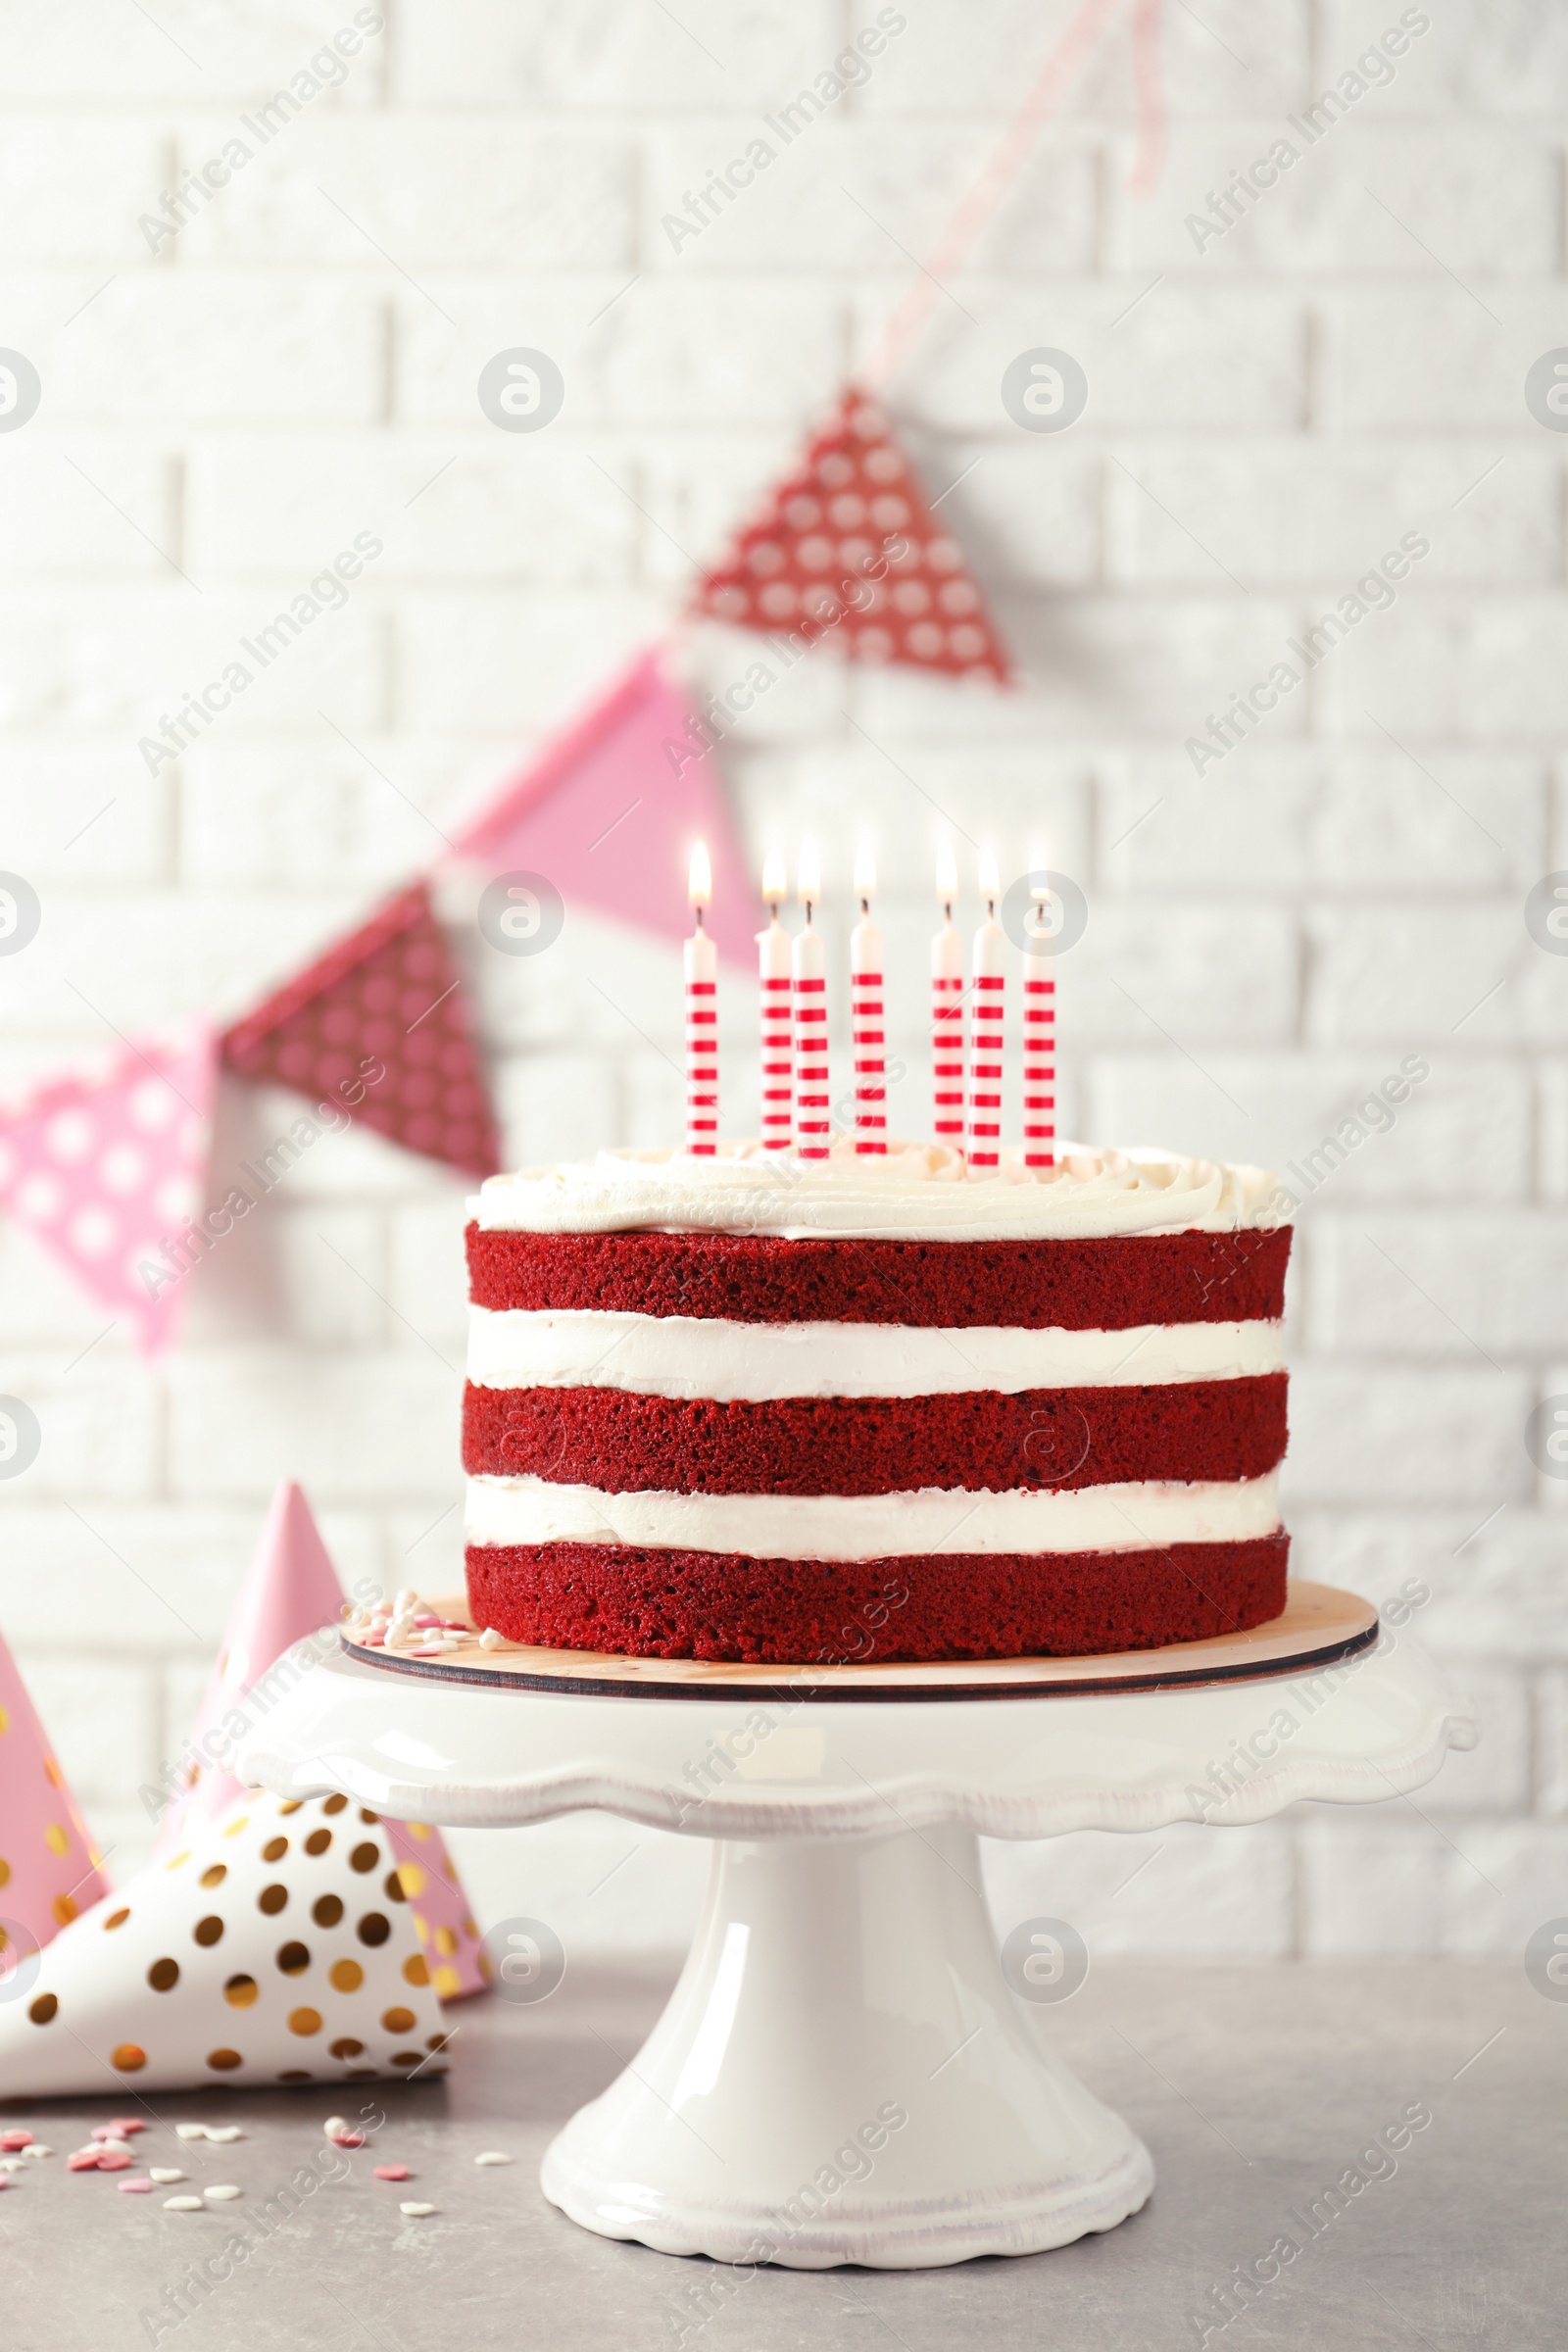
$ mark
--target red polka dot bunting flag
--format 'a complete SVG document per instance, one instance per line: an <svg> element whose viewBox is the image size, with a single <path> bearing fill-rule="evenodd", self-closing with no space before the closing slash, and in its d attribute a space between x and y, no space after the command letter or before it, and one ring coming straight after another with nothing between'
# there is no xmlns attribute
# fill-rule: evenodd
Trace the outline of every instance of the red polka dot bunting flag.
<svg viewBox="0 0 1568 2352"><path fill-rule="evenodd" d="M427 884L422 880L398 894L224 1034L223 1053L227 1065L249 1079L282 1084L312 1099L343 1103L359 1121L407 1148L482 1178L500 1169L498 1137L463 982L434 913Z"/></svg>
<svg viewBox="0 0 1568 2352"><path fill-rule="evenodd" d="M811 440L800 465L702 581L693 600L698 611L734 624L837 647L849 658L885 664L901 663L953 675L1007 682L1012 667L956 540L932 514L881 403L852 386L827 424Z"/></svg>
<svg viewBox="0 0 1568 2352"><path fill-rule="evenodd" d="M0 2000L29 1966L29 1956L44 1948L59 1932L107 1893L110 1884L11 1652L0 1638Z"/></svg>
<svg viewBox="0 0 1568 2352"><path fill-rule="evenodd" d="M40 1240L99 1304L130 1327L144 1352L152 1354L172 1340L184 1286L171 1277L164 1246L203 1205L218 1051L215 1033L203 1022L190 1022L170 1040L146 1040L117 1054L102 1073L53 1080L19 1102L0 1107L0 1205Z"/></svg>

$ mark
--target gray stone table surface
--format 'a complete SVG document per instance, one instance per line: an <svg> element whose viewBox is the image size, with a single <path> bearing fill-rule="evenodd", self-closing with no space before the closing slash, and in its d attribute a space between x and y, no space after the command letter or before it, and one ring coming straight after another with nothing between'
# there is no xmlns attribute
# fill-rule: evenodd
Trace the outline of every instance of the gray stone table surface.
<svg viewBox="0 0 1568 2352"><path fill-rule="evenodd" d="M1153 2152L1159 2180L1147 2210L1113 2231L1048 2254L919 2273L736 2271L585 2233L543 2201L536 2170L546 2139L634 2053L670 1982L670 1972L571 1974L549 2002L530 2010L484 1999L457 2008L453 2073L445 2082L135 2097L107 2082L105 2099L0 2109L57 2151L0 2194L0 2340L10 2352L160 2342L190 2352L490 2352L490 2347L691 2347L719 2352L875 2347L939 2352L1012 2344L1130 2352L1209 2344L1526 2352L1568 2344L1568 2007L1538 1996L1519 1966L1402 1963L1210 1967L1105 1963L1044 2022L1067 2060L1135 2125ZM144 2164L182 2165L192 2182L236 2182L242 2198L192 2216L163 2210L161 2197L118 2194L115 2175L66 2174L65 2155L98 2123L144 2106ZM191 2269L239 2236L248 2254L208 2295L179 2294ZM321 2123L364 2106L374 2130L352 2157L323 2152ZM1227 2324L1213 2290L1255 2263L1277 2272ZM172 2127L185 2119L240 2123L247 2136L230 2146L180 2143ZM1432 2118L1396 2156L1363 2154L1413 2106ZM287 2213L275 2194L313 2162L320 2183ZM404 2186L374 2180L374 2163L407 2162L416 2177ZM401 2218L407 2196L434 2204L430 2219ZM509 2151L511 2167L476 2168L483 2148ZM1269 2251L1284 2237L1300 2248L1286 2264Z"/></svg>

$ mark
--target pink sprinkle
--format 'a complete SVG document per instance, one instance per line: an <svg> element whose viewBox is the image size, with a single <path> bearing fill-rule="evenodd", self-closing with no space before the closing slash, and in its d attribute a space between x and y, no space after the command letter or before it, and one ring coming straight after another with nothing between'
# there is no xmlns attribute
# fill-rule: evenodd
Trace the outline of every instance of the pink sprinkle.
<svg viewBox="0 0 1568 2352"><path fill-rule="evenodd" d="M136 2176L122 2180L116 2185L121 2193L150 2193L153 2185L149 2178Z"/></svg>
<svg viewBox="0 0 1568 2352"><path fill-rule="evenodd" d="M101 2161L100 2151L97 2147L81 2149L69 2154L67 2161L68 2170L74 2172L90 2169L98 2169Z"/></svg>
<svg viewBox="0 0 1568 2352"><path fill-rule="evenodd" d="M366 2143L365 2134L350 2131L332 2134L333 2143L339 2147L352 2148L363 2147Z"/></svg>
<svg viewBox="0 0 1568 2352"><path fill-rule="evenodd" d="M376 2179L388 2181L403 2181L413 2177L410 2168L404 2164L378 2166L372 2169Z"/></svg>
<svg viewBox="0 0 1568 2352"><path fill-rule="evenodd" d="M33 2143L33 2135L25 2130L12 2130L0 2134L0 2151L9 2152L16 2152Z"/></svg>
<svg viewBox="0 0 1568 2352"><path fill-rule="evenodd" d="M145 2121L140 2117L118 2117L111 2120L110 2130L116 2136L124 2137L143 2132L146 2128Z"/></svg>
<svg viewBox="0 0 1568 2352"><path fill-rule="evenodd" d="M98 2169L102 2171L119 2171L128 2169L133 2159L127 2151L106 2150L98 2159Z"/></svg>
<svg viewBox="0 0 1568 2352"><path fill-rule="evenodd" d="M439 1627L445 1622L433 1611L422 1611L415 1614L412 1621L415 1626L424 1628Z"/></svg>

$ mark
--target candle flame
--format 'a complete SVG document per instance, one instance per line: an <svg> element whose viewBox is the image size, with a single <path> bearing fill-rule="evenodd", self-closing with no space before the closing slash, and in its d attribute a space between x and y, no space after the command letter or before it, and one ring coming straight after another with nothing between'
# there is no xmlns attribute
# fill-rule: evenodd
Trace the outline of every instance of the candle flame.
<svg viewBox="0 0 1568 2352"><path fill-rule="evenodd" d="M956 860L951 843L945 840L938 845L936 870L936 886L938 901L949 906L957 893L957 879Z"/></svg>
<svg viewBox="0 0 1568 2352"><path fill-rule="evenodd" d="M698 841L693 849L689 872L688 901L695 907L705 907L711 903L712 892L711 869L709 854L705 843Z"/></svg>
<svg viewBox="0 0 1568 2352"><path fill-rule="evenodd" d="M776 906L787 894L787 876L784 858L776 848L770 848L765 857L762 871L761 889L764 902Z"/></svg>
<svg viewBox="0 0 1568 2352"><path fill-rule="evenodd" d="M875 862L873 850L868 843L862 843L857 851L854 872L854 884L856 895L866 900L874 893L876 886Z"/></svg>
<svg viewBox="0 0 1568 2352"><path fill-rule="evenodd" d="M819 899L821 890L819 857L814 841L808 840L802 845L799 864L798 895L802 903L808 906Z"/></svg>
<svg viewBox="0 0 1568 2352"><path fill-rule="evenodd" d="M981 896L993 903L1000 893L1000 882L996 857L987 847L980 852L978 865L978 881Z"/></svg>
<svg viewBox="0 0 1568 2352"><path fill-rule="evenodd" d="M1038 842L1032 846L1030 856L1030 870L1031 874L1030 895L1037 903L1044 904L1052 895L1049 879L1049 857L1046 845Z"/></svg>

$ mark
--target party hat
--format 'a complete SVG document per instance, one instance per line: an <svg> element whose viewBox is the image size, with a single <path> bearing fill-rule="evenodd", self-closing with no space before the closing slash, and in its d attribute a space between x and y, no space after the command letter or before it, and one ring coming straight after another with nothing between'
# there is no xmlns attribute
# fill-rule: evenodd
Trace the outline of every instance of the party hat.
<svg viewBox="0 0 1568 2352"><path fill-rule="evenodd" d="M50 1748L41 1723L6 1642L0 1637L0 2001L19 1971L81 1912L108 1892L110 1884L71 1791Z"/></svg>
<svg viewBox="0 0 1568 2352"><path fill-rule="evenodd" d="M158 1841L160 1854L185 1843L247 1792L223 1760L237 1747L236 1718L249 1730L268 1706L270 1670L287 1650L339 1620L343 1598L339 1581L302 1491L295 1482L277 1488L180 1766L179 1791L167 1806ZM485 1988L478 1931L439 1831L422 1824L385 1824L403 1873L416 1933L425 1950L436 1988L443 2000L462 1997Z"/></svg>
<svg viewBox="0 0 1568 2352"><path fill-rule="evenodd" d="M136 2091L186 2089L209 2083L325 2082L378 2076L424 2080L445 2070L446 2034L384 1823L341 1794L305 1801L253 1792L243 1796L171 1858L155 1860L125 1887L104 1897L19 1968L0 1991L0 2097L101 2093L116 2081Z"/></svg>

